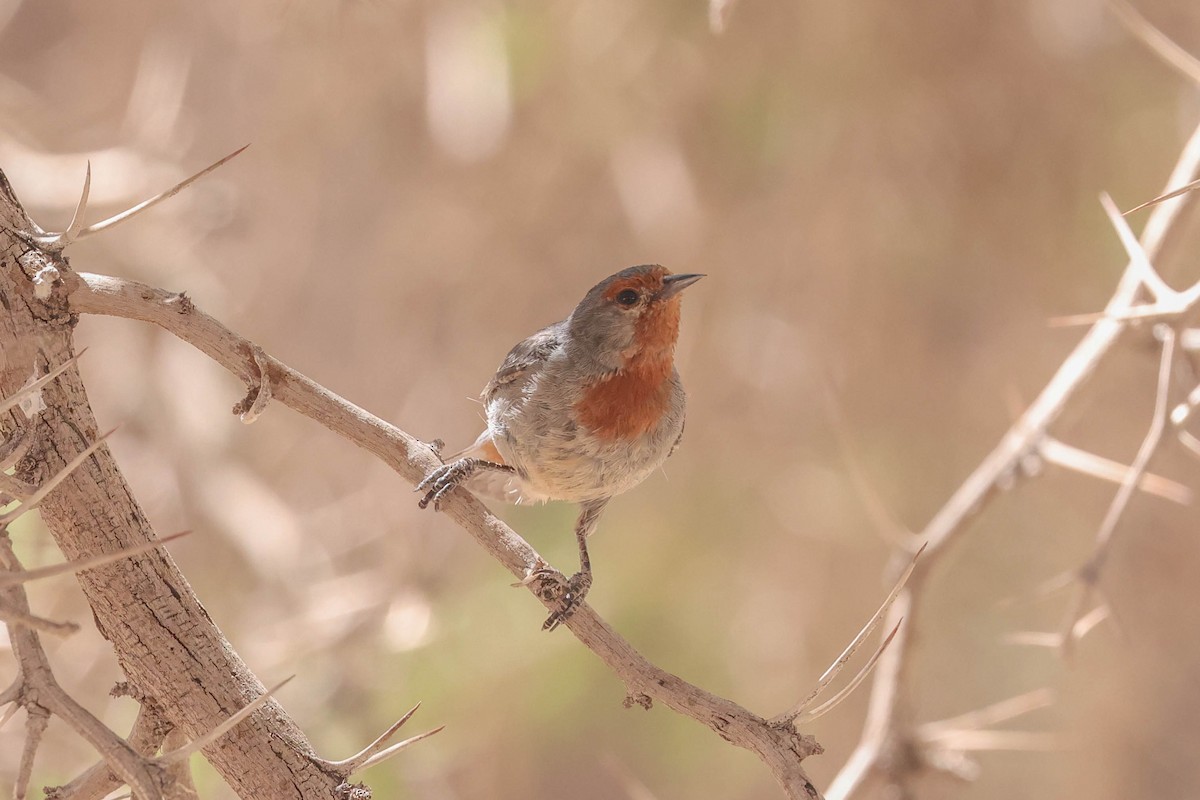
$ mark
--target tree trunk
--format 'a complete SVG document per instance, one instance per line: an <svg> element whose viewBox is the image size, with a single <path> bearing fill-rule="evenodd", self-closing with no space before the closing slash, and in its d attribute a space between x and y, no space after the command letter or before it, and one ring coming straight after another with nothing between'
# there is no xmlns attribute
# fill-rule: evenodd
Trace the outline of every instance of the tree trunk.
<svg viewBox="0 0 1200 800"><path fill-rule="evenodd" d="M160 548L79 574L78 579L92 609L99 632L112 644L119 664L131 683L161 706L170 722L191 739L205 734L266 690L213 622L168 553ZM74 355L73 328L76 321L64 300L76 278L64 259L31 244L32 225L0 172L0 364L0 396L6 396ZM340 779L318 767L306 738L274 701L270 702L204 751L209 761L241 798L333 798ZM42 518L65 556L71 559L139 544L157 538L106 446L102 446L41 503ZM100 436L78 372L73 366L41 391L41 411L14 409L0 419L4 440L27 436L31 447L17 466L17 477L36 486L49 479Z"/></svg>

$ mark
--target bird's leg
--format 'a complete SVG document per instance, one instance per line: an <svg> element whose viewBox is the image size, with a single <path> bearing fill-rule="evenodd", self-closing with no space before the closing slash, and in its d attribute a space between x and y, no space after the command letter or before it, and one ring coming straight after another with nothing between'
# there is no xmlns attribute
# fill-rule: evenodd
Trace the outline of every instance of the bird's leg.
<svg viewBox="0 0 1200 800"><path fill-rule="evenodd" d="M561 574L551 570L545 570L548 574L541 576L545 580L558 585L558 607L553 610L543 625L543 630L552 631L569 618L583 601L592 583L592 574L586 539L595 529L599 518L609 499L604 498L583 503L575 527L580 559L580 570L565 580ZM545 598L546 594L538 593Z"/></svg>
<svg viewBox="0 0 1200 800"><path fill-rule="evenodd" d="M464 457L439 467L430 472L414 490L427 492L418 504L422 510L432 502L435 510L439 510L442 498L449 492L476 472L482 470L489 470L505 472L516 472L512 466L492 462L472 457Z"/></svg>

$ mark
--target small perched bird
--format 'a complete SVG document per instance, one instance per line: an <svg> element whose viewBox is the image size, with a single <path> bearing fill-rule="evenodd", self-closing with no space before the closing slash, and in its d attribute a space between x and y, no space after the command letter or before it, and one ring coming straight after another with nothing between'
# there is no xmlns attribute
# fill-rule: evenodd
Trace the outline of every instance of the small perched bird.
<svg viewBox="0 0 1200 800"><path fill-rule="evenodd" d="M552 587L542 595L559 600L543 627L551 631L572 615L593 583L587 541L609 499L640 483L672 454L684 430L685 394L673 361L681 317L681 292L704 276L697 274L673 274L657 264L623 269L594 286L566 319L545 328L514 346L482 393L488 426L474 443L425 477L416 490L426 492L418 506L438 508L443 496L460 484L477 495L518 503L560 500L580 503L581 511L575 526L581 569L569 579L546 567L530 569L528 581L539 580Z"/></svg>

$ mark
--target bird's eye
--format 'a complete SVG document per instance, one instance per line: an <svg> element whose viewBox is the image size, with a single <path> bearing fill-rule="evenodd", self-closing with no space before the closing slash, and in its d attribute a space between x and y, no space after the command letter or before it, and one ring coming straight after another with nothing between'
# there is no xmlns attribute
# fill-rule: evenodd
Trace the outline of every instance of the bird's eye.
<svg viewBox="0 0 1200 800"><path fill-rule="evenodd" d="M634 289L626 289L618 293L616 297L617 302L622 305L628 307L635 305L639 299L639 295Z"/></svg>

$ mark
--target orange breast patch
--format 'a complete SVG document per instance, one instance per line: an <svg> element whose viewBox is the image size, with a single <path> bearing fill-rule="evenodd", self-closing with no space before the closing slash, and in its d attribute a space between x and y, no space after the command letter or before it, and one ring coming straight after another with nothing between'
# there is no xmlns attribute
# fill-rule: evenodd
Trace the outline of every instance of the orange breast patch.
<svg viewBox="0 0 1200 800"><path fill-rule="evenodd" d="M643 435L659 424L667 411L670 400L670 376L671 363L669 359L655 364L640 363L605 378L585 390L583 396L574 406L579 422L601 439L610 440L634 439Z"/></svg>

